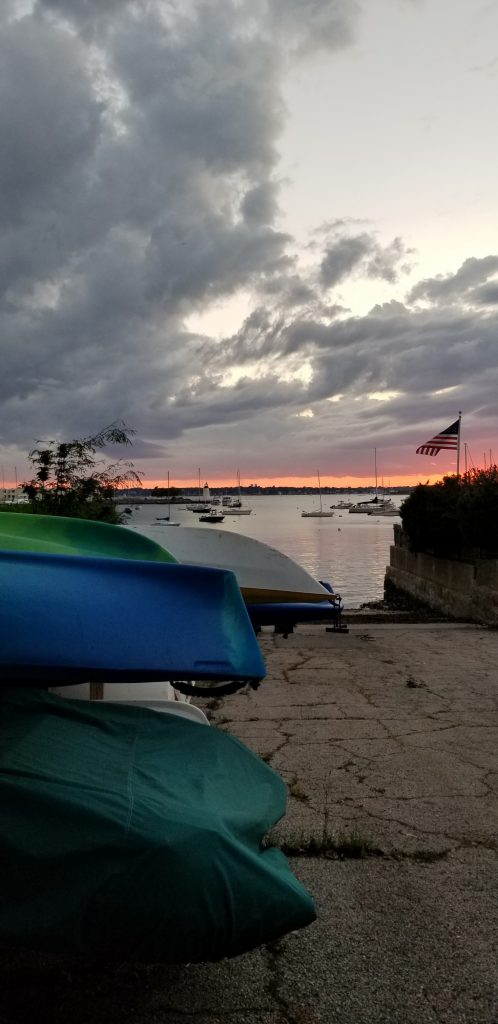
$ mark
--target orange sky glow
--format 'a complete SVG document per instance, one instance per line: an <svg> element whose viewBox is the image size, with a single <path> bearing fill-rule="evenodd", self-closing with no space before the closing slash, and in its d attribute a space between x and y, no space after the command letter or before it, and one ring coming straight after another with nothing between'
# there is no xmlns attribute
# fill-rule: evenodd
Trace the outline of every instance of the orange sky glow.
<svg viewBox="0 0 498 1024"><path fill-rule="evenodd" d="M248 480L242 484L242 489L254 483L264 487L270 486L297 487L317 487L316 473L307 477L259 477L254 480ZM350 488L373 486L372 477L341 477L322 475L321 482L323 487ZM432 474L405 475L397 477L391 477L387 484L392 487L413 486L419 483L434 483L442 479L443 475L449 474L453 471L448 470L444 473ZM179 489L186 488L198 488L198 478L176 478L171 484ZM234 488L233 478L208 478L207 481L212 488ZM161 487L166 487L168 482L164 479L142 479L142 486L146 488ZM202 483L206 483L206 478L203 478Z"/></svg>
<svg viewBox="0 0 498 1024"><path fill-rule="evenodd" d="M300 476L284 477L265 477L259 476L253 480L249 479L241 484L243 489L252 483L265 487L270 486L281 487L317 487L316 473L308 477ZM448 469L438 474L425 474L393 476L383 482L390 487L414 486L419 483L435 483L445 475L451 475L455 470ZM374 486L374 481L371 476L365 477L341 477L323 474L321 478L322 487L332 487L345 489L361 487ZM198 477L184 477L169 481L171 485L179 489L186 488L193 488L198 489ZM222 478L208 477L207 481L210 487L218 489L223 488L233 489L235 485L233 478ZM167 487L167 478L148 478L144 477L141 482L143 488ZM0 486L10 489L16 487L16 481L6 477L0 482ZM206 477L202 478L202 484L206 483ZM379 479L379 490L383 485ZM21 485L19 479L17 485Z"/></svg>

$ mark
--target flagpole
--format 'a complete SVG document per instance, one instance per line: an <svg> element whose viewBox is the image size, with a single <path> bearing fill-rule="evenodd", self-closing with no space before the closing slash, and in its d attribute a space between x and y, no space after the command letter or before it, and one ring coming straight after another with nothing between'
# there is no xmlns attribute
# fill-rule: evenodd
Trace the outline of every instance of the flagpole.
<svg viewBox="0 0 498 1024"><path fill-rule="evenodd" d="M457 454L457 467L456 471L457 479L459 479L460 450L461 428L461 422L462 414L459 410L458 422L459 426L458 427L458 431Z"/></svg>

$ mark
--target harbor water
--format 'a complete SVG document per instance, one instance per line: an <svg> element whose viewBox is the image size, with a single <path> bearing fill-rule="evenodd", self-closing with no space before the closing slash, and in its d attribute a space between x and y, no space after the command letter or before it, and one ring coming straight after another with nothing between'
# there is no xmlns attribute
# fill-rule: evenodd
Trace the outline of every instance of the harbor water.
<svg viewBox="0 0 498 1024"><path fill-rule="evenodd" d="M393 524L400 521L399 517L384 517L359 513L351 514L346 510L335 510L332 518L301 517L301 511L310 511L318 507L318 497L313 495L274 495L268 496L243 497L243 504L252 510L250 515L232 516L229 509L220 509L225 517L221 524L214 525L199 523L199 516L180 505L171 505L171 520L183 524L178 528L167 524L168 506L156 504L129 504L133 512L125 517L125 523L168 548L168 531L189 526L200 526L207 530L220 529L246 535L278 549L299 563L316 579L329 582L342 597L345 608L357 608L365 602L382 600L385 571L389 561L389 549L393 541ZM325 511L345 495L324 495L321 500ZM361 501L370 498L368 494L347 494L347 501ZM398 508L405 497L393 496L393 501Z"/></svg>

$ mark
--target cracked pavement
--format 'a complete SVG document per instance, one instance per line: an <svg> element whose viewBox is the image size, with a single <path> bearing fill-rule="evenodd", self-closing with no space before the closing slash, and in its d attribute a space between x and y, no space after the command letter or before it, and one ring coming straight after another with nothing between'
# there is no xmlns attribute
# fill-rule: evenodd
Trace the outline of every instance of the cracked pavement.
<svg viewBox="0 0 498 1024"><path fill-rule="evenodd" d="M294 852L289 858L294 871L316 899L318 919L312 926L233 960L190 966L75 964L31 956L0 954L1 1024L22 1024L33 1017L41 1024L116 1022L129 1024L328 1024L498 1024L498 631L460 623L355 624L344 634L326 632L322 626L304 625L285 640L268 631L259 636L268 671L260 689L206 702L213 726L231 732L266 760L286 780L289 790L288 812L271 839ZM361 846L367 856L355 860Z"/></svg>
<svg viewBox="0 0 498 1024"><path fill-rule="evenodd" d="M356 833L389 854L437 853L475 844L498 851L498 632L457 624L354 626L348 635L325 633L319 626L303 628L286 639L265 634L261 641L269 675L258 691L248 691L223 701L223 726L262 756L289 783L297 778L302 797L290 800L288 813L278 829L279 840L293 842L303 835L318 835L325 828L336 837Z"/></svg>

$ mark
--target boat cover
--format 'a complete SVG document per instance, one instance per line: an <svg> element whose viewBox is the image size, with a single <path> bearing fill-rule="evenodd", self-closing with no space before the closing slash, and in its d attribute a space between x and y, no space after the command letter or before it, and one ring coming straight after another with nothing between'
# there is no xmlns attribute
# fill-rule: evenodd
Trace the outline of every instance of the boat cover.
<svg viewBox="0 0 498 1024"><path fill-rule="evenodd" d="M259 680L265 676L265 666L235 575L230 571L149 561L50 554L10 550L0 552L0 684L61 685L82 682L139 682L182 679Z"/></svg>
<svg viewBox="0 0 498 1024"><path fill-rule="evenodd" d="M71 955L81 954L132 961L180 963L218 959L239 954L314 921L314 902L292 873L281 851L261 847L262 838L285 812L286 788L277 774L239 741L217 729L183 718L125 705L70 700L32 689L3 690L0 703L0 841L2 851L0 945Z"/></svg>
<svg viewBox="0 0 498 1024"><path fill-rule="evenodd" d="M100 556L109 558L113 557L165 562L178 562L174 556L154 541L128 528L100 522L67 517L62 517L24 513L10 513L0 512L0 549L23 550L56 554Z"/></svg>

